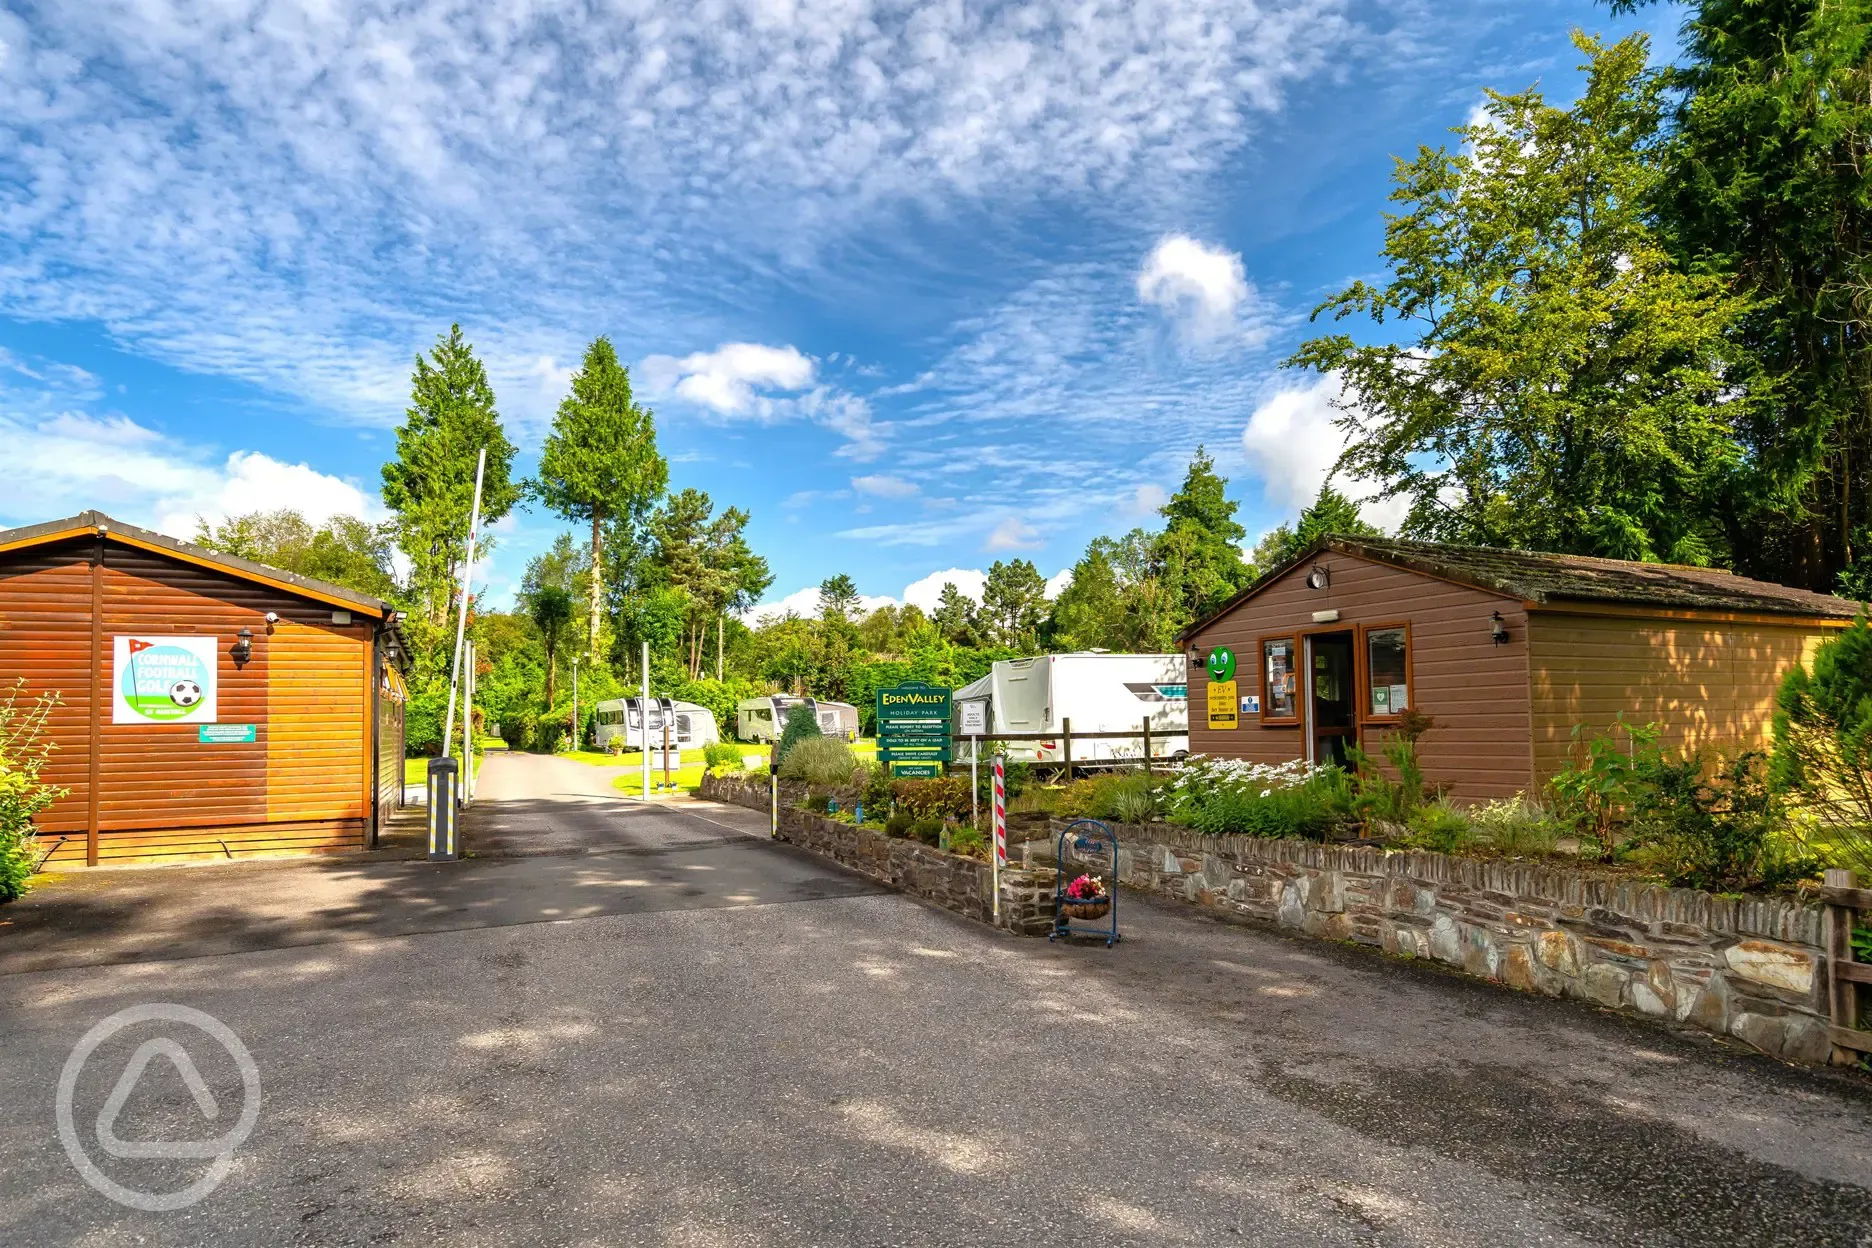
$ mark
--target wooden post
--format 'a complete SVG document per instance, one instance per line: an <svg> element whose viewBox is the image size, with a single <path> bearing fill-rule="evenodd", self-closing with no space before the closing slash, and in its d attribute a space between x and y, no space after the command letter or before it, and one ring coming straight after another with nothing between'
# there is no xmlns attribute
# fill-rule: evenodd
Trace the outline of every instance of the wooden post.
<svg viewBox="0 0 1872 1248"><path fill-rule="evenodd" d="M1071 784L1073 777L1072 748L1070 722L1070 717L1062 719L1062 729L1064 772L1065 783Z"/></svg>
<svg viewBox="0 0 1872 1248"><path fill-rule="evenodd" d="M1825 937L1828 967L1830 1021L1834 1029L1851 1031L1858 1028L1858 1005L1856 984L1840 969L1853 961L1851 938L1857 911L1845 905L1828 902ZM1857 886L1855 872L1843 869L1827 869L1822 881L1827 888L1853 889ZM1836 1065L1856 1065L1860 1056L1855 1050L1836 1043L1831 1048L1831 1062Z"/></svg>
<svg viewBox="0 0 1872 1248"><path fill-rule="evenodd" d="M1152 772L1150 717L1145 715L1142 721L1143 755L1144 772L1148 777Z"/></svg>
<svg viewBox="0 0 1872 1248"><path fill-rule="evenodd" d="M87 866L97 866L99 862L101 819L101 730L104 703L110 696L104 674L107 659L104 654L103 609L104 567L106 538L100 525L95 556L91 569L91 691L89 711L89 752L88 767L86 856Z"/></svg>

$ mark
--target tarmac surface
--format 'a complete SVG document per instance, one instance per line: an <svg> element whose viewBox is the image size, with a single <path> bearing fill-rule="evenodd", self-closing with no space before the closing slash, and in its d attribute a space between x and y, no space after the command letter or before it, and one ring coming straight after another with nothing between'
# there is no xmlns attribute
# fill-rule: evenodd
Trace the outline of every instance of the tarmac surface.
<svg viewBox="0 0 1872 1248"><path fill-rule="evenodd" d="M759 813L695 802L643 805L618 798L606 769L526 756L491 759L463 842L477 856L453 865L377 858L98 872L63 878L0 915L0 1244L662 1244L1872 1245L1872 1084L1855 1075L1797 1070L1698 1036L1514 993L1355 950L1205 921L1168 904L1120 898L1124 944L1064 947L1005 936L860 880L805 852L767 841ZM217 1189L186 1209L152 1213L115 1203L86 1185L59 1138L60 1079L75 1044L106 1015L156 1001L207 1011L249 1050L262 1090L259 1115ZM145 1193L183 1189L215 1161L136 1156L138 1143L217 1136L245 1101L238 1064L204 1032L158 1020L130 1025L98 1046L69 1083L74 1141L105 1177ZM111 1095L135 1049L166 1037L185 1048L216 1112L210 1123L177 1064L156 1056L125 1098Z"/></svg>

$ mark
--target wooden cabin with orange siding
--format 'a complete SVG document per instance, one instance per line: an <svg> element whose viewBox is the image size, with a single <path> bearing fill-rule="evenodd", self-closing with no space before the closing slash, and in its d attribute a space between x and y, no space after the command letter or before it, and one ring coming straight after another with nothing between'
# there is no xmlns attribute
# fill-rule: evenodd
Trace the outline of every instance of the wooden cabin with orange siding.
<svg viewBox="0 0 1872 1248"><path fill-rule="evenodd" d="M1189 653L1190 752L1266 762L1343 760L1348 743L1374 754L1408 709L1434 721L1418 744L1427 779L1466 801L1536 792L1553 773L1572 765L1574 727L1603 732L1616 721L1659 724L1667 748L1726 756L1768 745L1778 682L1791 666L1809 661L1816 644L1853 621L1860 605L1842 598L1761 582L1712 569L1369 538L1329 537L1263 577L1179 638Z"/></svg>
<svg viewBox="0 0 1872 1248"><path fill-rule="evenodd" d="M312 853L367 848L402 797L402 645L392 606L369 595L215 552L88 512L70 519L0 532L0 686L23 681L22 700L57 694L46 732L55 747L43 778L70 791L36 820L40 845L56 867Z"/></svg>

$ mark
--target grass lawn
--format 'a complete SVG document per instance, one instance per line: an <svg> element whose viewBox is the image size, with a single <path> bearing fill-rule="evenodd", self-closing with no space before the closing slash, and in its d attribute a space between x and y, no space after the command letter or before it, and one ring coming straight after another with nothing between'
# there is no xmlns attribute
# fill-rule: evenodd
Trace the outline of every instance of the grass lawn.
<svg viewBox="0 0 1872 1248"><path fill-rule="evenodd" d="M405 758L404 784L409 785L421 785L426 783L428 756L415 756ZM478 743L480 753L505 752L507 747L504 741L497 737L483 737Z"/></svg>

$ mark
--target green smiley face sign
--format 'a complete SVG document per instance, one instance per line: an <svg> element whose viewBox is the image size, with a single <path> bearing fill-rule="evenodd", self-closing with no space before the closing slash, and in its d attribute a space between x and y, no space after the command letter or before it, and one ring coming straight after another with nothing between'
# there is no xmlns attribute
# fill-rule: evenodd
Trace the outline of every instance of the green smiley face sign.
<svg viewBox="0 0 1872 1248"><path fill-rule="evenodd" d="M1207 673L1211 681L1224 682L1234 679L1236 668L1236 657L1232 650L1225 646L1218 646L1211 651L1207 659Z"/></svg>

